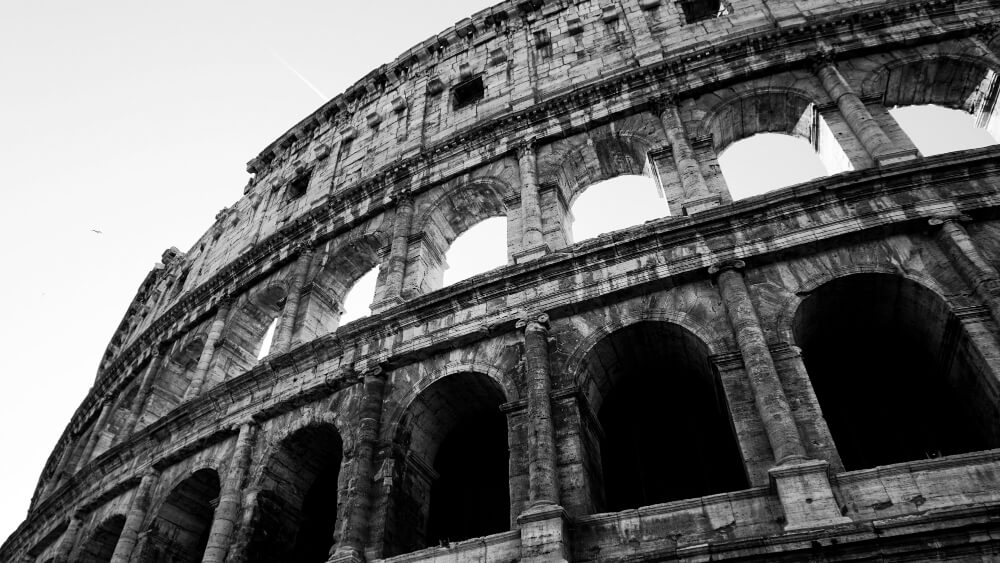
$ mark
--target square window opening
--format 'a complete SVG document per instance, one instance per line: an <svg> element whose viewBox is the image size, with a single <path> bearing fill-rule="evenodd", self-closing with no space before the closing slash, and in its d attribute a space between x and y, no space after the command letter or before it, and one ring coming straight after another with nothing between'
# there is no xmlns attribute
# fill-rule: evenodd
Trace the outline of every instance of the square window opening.
<svg viewBox="0 0 1000 563"><path fill-rule="evenodd" d="M485 97L485 88L483 80L481 76L477 76L462 83L454 87L453 92L454 109L459 109L474 104Z"/></svg>
<svg viewBox="0 0 1000 563"><path fill-rule="evenodd" d="M306 173L300 175L289 183L287 191L289 199L296 199L301 197L306 193L311 176L311 173Z"/></svg>
<svg viewBox="0 0 1000 563"><path fill-rule="evenodd" d="M685 18L685 23L689 24L729 15L730 11L727 3L721 0L678 0L678 4Z"/></svg>

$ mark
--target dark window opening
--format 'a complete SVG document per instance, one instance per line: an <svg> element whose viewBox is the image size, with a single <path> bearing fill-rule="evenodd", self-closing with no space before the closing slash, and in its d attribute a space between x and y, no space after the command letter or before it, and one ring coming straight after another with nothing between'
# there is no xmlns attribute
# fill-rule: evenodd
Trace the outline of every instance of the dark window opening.
<svg viewBox="0 0 1000 563"><path fill-rule="evenodd" d="M686 23L690 24L705 20L712 19L728 14L727 8L723 2L719 0L679 0L678 3L685 17Z"/></svg>
<svg viewBox="0 0 1000 563"><path fill-rule="evenodd" d="M428 545L434 545L489 535L507 530L509 526L509 513L495 508L509 506L507 433L506 418L498 409L494 412L465 417L443 442L438 452L434 465L439 477L432 486L430 512L428 527Z"/></svg>
<svg viewBox="0 0 1000 563"><path fill-rule="evenodd" d="M600 406L598 416L604 431L604 439L600 442L605 511L617 511L671 501L745 489L749 486L721 383L709 363L707 348L692 335L676 325L665 323L638 323L608 336L589 354L588 363L611 390Z"/></svg>
<svg viewBox="0 0 1000 563"><path fill-rule="evenodd" d="M117 515L101 524L84 546L78 556L78 562L83 563L109 563L112 559L119 537L124 527L126 517Z"/></svg>
<svg viewBox="0 0 1000 563"><path fill-rule="evenodd" d="M309 182L311 177L311 173L306 173L298 176L289 183L287 191L289 199L295 199L304 195L308 188Z"/></svg>
<svg viewBox="0 0 1000 563"><path fill-rule="evenodd" d="M802 304L795 316L795 336L803 351L803 358L825 418L845 468L850 470L987 449L998 445L997 429L989 423L997 417L997 408L982 373L977 373L977 361L968 354L970 346L960 324L934 293L902 277L876 274L848 276L825 284L811 294Z"/></svg>
<svg viewBox="0 0 1000 563"><path fill-rule="evenodd" d="M335 429L329 426L314 426L300 430L285 440L277 453L268 461L262 481L263 489L258 495L252 536L247 550L249 563L279 561L294 561L304 563L321 563L327 561L333 544L336 521L339 472L342 458L342 443Z"/></svg>
<svg viewBox="0 0 1000 563"><path fill-rule="evenodd" d="M195 473L179 485L171 492L147 531L146 542L138 560L148 563L193 562L201 560L208 542L214 514L212 501L218 498L220 491L220 485L217 473L210 469L204 469Z"/></svg>
<svg viewBox="0 0 1000 563"><path fill-rule="evenodd" d="M485 87L482 77L478 76L460 84L453 89L453 93L454 109L459 109L474 104L485 97Z"/></svg>

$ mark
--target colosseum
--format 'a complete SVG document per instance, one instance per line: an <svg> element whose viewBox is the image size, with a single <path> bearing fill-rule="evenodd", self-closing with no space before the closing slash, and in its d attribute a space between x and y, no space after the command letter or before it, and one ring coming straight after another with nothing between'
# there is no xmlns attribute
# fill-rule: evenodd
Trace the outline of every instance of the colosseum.
<svg viewBox="0 0 1000 563"><path fill-rule="evenodd" d="M463 20L380 67L301 121L248 162L251 181L188 253L170 248L141 284L101 362L95 384L70 420L39 478L27 518L0 549L0 560L12 562L181 562L904 561L1000 561L1000 147L923 156L889 110L929 103L970 113L985 130L996 129L1000 63L1000 2L993 0L509 0ZM734 143L764 131L807 140L831 175L734 201L717 157ZM588 186L625 174L642 174L654 180L669 206L669 217L573 243L571 204ZM506 218L507 265L446 287L446 250L469 228L494 216ZM371 316L339 326L345 295L362 274L379 269Z"/></svg>

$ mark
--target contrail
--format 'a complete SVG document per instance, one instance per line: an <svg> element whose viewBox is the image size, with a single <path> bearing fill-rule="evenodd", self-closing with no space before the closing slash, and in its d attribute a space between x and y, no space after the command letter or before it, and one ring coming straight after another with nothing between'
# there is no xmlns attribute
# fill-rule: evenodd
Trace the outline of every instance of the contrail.
<svg viewBox="0 0 1000 563"><path fill-rule="evenodd" d="M328 96L327 96L305 77L294 68L275 51L273 49L269 49L272 55L285 67L301 80L305 84L325 102L330 100Z"/></svg>

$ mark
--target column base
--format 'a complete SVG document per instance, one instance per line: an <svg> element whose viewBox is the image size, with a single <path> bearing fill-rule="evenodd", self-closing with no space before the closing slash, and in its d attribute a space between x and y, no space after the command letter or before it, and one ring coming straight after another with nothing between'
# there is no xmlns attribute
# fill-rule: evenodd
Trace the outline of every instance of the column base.
<svg viewBox="0 0 1000 563"><path fill-rule="evenodd" d="M722 204L721 196L717 194L713 194L706 197L695 198L687 199L681 202L681 207L683 215L689 215L717 207Z"/></svg>
<svg viewBox="0 0 1000 563"><path fill-rule="evenodd" d="M513 256L515 264L519 264L540 258L551 252L547 244L545 243L541 243L539 244L513 253Z"/></svg>
<svg viewBox="0 0 1000 563"><path fill-rule="evenodd" d="M892 152L879 155L874 157L877 166L884 166L912 160L918 158L919 152L915 149L908 149L908 150Z"/></svg>
<svg viewBox="0 0 1000 563"><path fill-rule="evenodd" d="M785 514L786 523L785 530L790 531L803 529L848 524L853 521L842 515L833 493L828 474L828 463L821 460L798 460L770 469L769 476L776 489Z"/></svg>
<svg viewBox="0 0 1000 563"><path fill-rule="evenodd" d="M526 563L559 562L566 562L570 560L569 522L565 510L559 505L546 503L533 506L521 513L517 518L517 523L520 529L521 537L521 562Z"/></svg>

